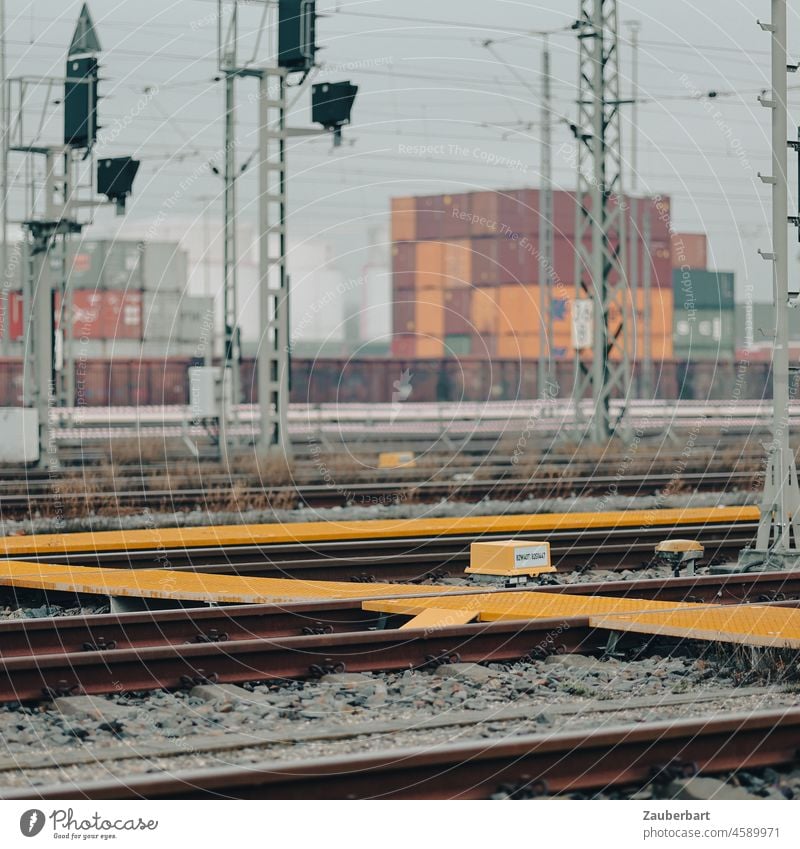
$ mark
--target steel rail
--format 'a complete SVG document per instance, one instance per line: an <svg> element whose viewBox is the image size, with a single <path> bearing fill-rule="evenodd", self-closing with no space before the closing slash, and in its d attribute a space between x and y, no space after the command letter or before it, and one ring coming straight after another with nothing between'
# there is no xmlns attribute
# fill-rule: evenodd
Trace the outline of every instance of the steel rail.
<svg viewBox="0 0 800 849"><path fill-rule="evenodd" d="M0 657L5 658L106 649L128 649L207 642L231 642L289 636L319 635L366 630L383 625L391 626L394 618L383 624L380 614L362 610L359 601L306 602L281 605L239 605L223 607L189 607L176 609L0 621ZM702 602L729 604L754 602L763 603L800 598L800 572L776 572L629 581L618 581L533 587L536 591L548 593L633 597L647 600Z"/></svg>
<svg viewBox="0 0 800 849"><path fill-rule="evenodd" d="M25 554L14 555L14 560L39 561L56 564L92 565L122 568L167 568L176 570L257 576L359 581L392 580L414 581L461 575L468 564L470 544L477 539L506 538L508 533L371 539L214 547L141 549L133 551L120 551ZM559 571L570 571L590 565L615 570L636 568L652 562L654 544L673 535L697 539L704 544L706 561L712 561L735 555L753 540L758 522L736 522L644 527L606 528L554 531L541 534L550 542L553 563Z"/></svg>
<svg viewBox="0 0 800 849"><path fill-rule="evenodd" d="M800 723L800 710L795 708L629 725L567 733L527 735L494 742L483 740L452 744L396 748L378 752L295 761L275 761L232 767L199 769L37 786L0 793L2 799L185 799L208 798L247 799L484 799L499 791L513 798L528 798L538 795L603 790L624 785L642 786L654 780L666 784L678 772L686 775L780 766L796 762Z"/></svg>
<svg viewBox="0 0 800 849"><path fill-rule="evenodd" d="M118 506L135 507L155 504L173 507L212 505L233 500L242 503L258 499L277 500L293 499L298 505L317 507L396 503L402 501L426 502L447 496L450 500L483 498L490 496L515 501L533 496L568 492L578 497L603 492L613 485L615 494L652 494L675 482L672 474L568 477L560 476L522 478L415 480L393 483L363 483L340 481L335 484L312 484L296 486L262 484L243 487L238 486L155 489L69 490L59 485L59 504L73 504L78 511L83 503L103 503L110 509ZM677 480L696 491L727 491L732 488L752 485L760 473L756 471L684 473ZM52 482L48 491L6 494L0 495L0 509L9 519L16 511L27 510L53 502Z"/></svg>

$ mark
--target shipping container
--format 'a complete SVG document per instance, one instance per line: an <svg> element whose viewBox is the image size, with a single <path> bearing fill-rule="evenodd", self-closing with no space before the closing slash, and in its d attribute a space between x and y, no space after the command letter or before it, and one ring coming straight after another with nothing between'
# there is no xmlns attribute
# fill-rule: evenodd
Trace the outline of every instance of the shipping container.
<svg viewBox="0 0 800 849"><path fill-rule="evenodd" d="M499 320L498 309L499 289L495 287L476 287L472 290L471 301L471 322L477 333L484 333L497 335L499 331Z"/></svg>
<svg viewBox="0 0 800 849"><path fill-rule="evenodd" d="M188 260L186 252L180 248L178 243L149 241L143 244L143 266L142 273L143 277L142 288L146 290L164 292L180 293L185 290L188 278Z"/></svg>
<svg viewBox="0 0 800 849"><path fill-rule="evenodd" d="M143 324L143 301L141 291L125 290L91 290L75 289L68 294L71 303L72 319L70 332L73 339L79 340L83 338L96 340L127 339L141 340ZM61 292L54 292L55 326L61 327Z"/></svg>
<svg viewBox="0 0 800 849"><path fill-rule="evenodd" d="M392 284L394 290L402 290L413 289L415 285L416 269L416 242L399 242L392 245Z"/></svg>
<svg viewBox="0 0 800 849"><path fill-rule="evenodd" d="M472 281L472 246L469 239L463 239L445 242L443 252L443 265L444 285L448 288L468 287Z"/></svg>
<svg viewBox="0 0 800 849"><path fill-rule="evenodd" d="M72 289L94 290L103 288L103 271L105 264L108 243L103 241L80 240L82 241L68 243L68 284Z"/></svg>
<svg viewBox="0 0 800 849"><path fill-rule="evenodd" d="M8 307L8 317L7 321L0 321L0 338L2 338L6 326L8 330L8 338L11 340L18 340L23 338L24 332L23 307L23 297L21 291L8 291L6 302L0 300L0 313L7 301Z"/></svg>
<svg viewBox="0 0 800 849"><path fill-rule="evenodd" d="M534 334L538 335L544 323L540 312L539 293L539 286L504 285L499 288L499 319L498 323L500 335L525 334Z"/></svg>
<svg viewBox="0 0 800 849"><path fill-rule="evenodd" d="M415 285L417 289L444 289L444 242L433 241L421 241L416 243Z"/></svg>
<svg viewBox="0 0 800 849"><path fill-rule="evenodd" d="M484 237L471 239L472 259L472 283L478 286L497 285L500 281L499 252L499 243L497 239L492 237Z"/></svg>
<svg viewBox="0 0 800 849"><path fill-rule="evenodd" d="M473 353L472 348L472 337L469 333L461 334L452 333L445 336L444 344L446 356L451 357L468 356Z"/></svg>
<svg viewBox="0 0 800 849"><path fill-rule="evenodd" d="M442 208L443 212L440 233L442 239L468 239L471 234L470 218L471 214L471 194L460 194L446 195L442 196Z"/></svg>
<svg viewBox="0 0 800 849"><path fill-rule="evenodd" d="M515 238L516 234L514 236L498 237L498 274L500 283L511 283L530 284L538 281L540 276L538 256L538 245L532 241L533 237L525 236Z"/></svg>
<svg viewBox="0 0 800 849"><path fill-rule="evenodd" d="M442 195L436 195L416 198L417 203L416 216L416 236L417 240L438 239L442 237L442 231L445 214Z"/></svg>
<svg viewBox="0 0 800 849"><path fill-rule="evenodd" d="M538 233L540 225L540 207L539 190L533 189L519 189L517 190L507 190L499 193L498 206L498 214L500 225L500 235L516 234L517 237L528 236Z"/></svg>
<svg viewBox="0 0 800 849"><path fill-rule="evenodd" d="M434 337L441 341L445 332L445 323L443 303L444 293L440 290L431 290L416 292L415 315L414 328L420 339L424 337Z"/></svg>
<svg viewBox="0 0 800 849"><path fill-rule="evenodd" d="M421 335L416 338L416 356L423 358L440 358L444 356L444 342L443 338L436 338Z"/></svg>
<svg viewBox="0 0 800 849"><path fill-rule="evenodd" d="M415 290L406 289L395 291L392 308L393 316L393 334L400 335L414 332L415 328L415 323L416 301L417 296Z"/></svg>
<svg viewBox="0 0 800 849"><path fill-rule="evenodd" d="M734 274L730 272L723 272L692 269L674 269L673 274L673 286L675 310L734 310Z"/></svg>
<svg viewBox="0 0 800 849"><path fill-rule="evenodd" d="M446 335L460 335L473 333L475 329L472 324L472 288L447 290L444 296L444 331Z"/></svg>
<svg viewBox="0 0 800 849"><path fill-rule="evenodd" d="M554 191L553 196L553 230L555 238L574 238L577 216L577 205L575 192Z"/></svg>
<svg viewBox="0 0 800 849"><path fill-rule="evenodd" d="M417 206L417 199L413 197L391 198L391 238L393 242L411 242L416 240L417 236L416 226Z"/></svg>
<svg viewBox="0 0 800 849"><path fill-rule="evenodd" d="M164 290L151 290L144 292L142 324L142 338L146 341L168 341L174 339L178 339L180 324L179 316L182 296L180 292L176 292Z"/></svg>
<svg viewBox="0 0 800 849"><path fill-rule="evenodd" d="M393 358L413 358L416 354L416 336L413 334L397 334L393 336L391 346ZM372 399L363 399L367 401Z"/></svg>
<svg viewBox="0 0 800 849"><path fill-rule="evenodd" d="M103 288L127 290L132 289L137 291L146 288L147 278L144 269L143 257L145 250L149 252L153 246L137 241L117 240L105 243L105 253L101 277ZM177 250L177 244L172 244L172 248Z"/></svg>
<svg viewBox="0 0 800 849"><path fill-rule="evenodd" d="M672 267L676 269L684 268L705 270L708 266L707 247L707 234L674 233L671 239L671 259Z"/></svg>
<svg viewBox="0 0 800 849"><path fill-rule="evenodd" d="M732 360L735 355L735 341L734 310L697 309L689 311L682 309L676 309L674 314L673 349L676 357L689 360L706 359Z"/></svg>
<svg viewBox="0 0 800 849"><path fill-rule="evenodd" d="M499 194L493 191L471 193L471 221L470 232L473 237L490 236L499 234L501 229L499 204L500 200Z"/></svg>

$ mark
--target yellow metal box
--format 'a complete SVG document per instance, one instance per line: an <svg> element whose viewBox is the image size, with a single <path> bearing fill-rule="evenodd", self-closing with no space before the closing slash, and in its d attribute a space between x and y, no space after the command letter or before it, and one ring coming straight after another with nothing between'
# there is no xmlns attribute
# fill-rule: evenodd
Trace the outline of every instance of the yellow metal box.
<svg viewBox="0 0 800 849"><path fill-rule="evenodd" d="M500 576L522 575L533 576L556 571L551 562L549 542L513 539L471 543L470 564L465 572L473 574Z"/></svg>
<svg viewBox="0 0 800 849"><path fill-rule="evenodd" d="M409 451L403 451L399 452L383 452L379 454L378 463L379 468L384 469L392 469L404 467L415 467L416 463L414 453Z"/></svg>

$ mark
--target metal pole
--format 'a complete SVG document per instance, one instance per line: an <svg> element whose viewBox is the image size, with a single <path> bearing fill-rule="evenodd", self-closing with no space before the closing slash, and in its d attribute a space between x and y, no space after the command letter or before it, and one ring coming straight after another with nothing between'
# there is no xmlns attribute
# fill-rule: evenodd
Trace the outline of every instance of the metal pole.
<svg viewBox="0 0 800 849"><path fill-rule="evenodd" d="M638 191L638 141L639 55L639 36L640 22L635 20L626 22L630 32L630 40L632 55L631 84L631 154L630 158L631 224L629 234L629 279L631 303L631 311L635 327L639 317L638 294L640 286L640 265L639 250L640 240L639 221L640 199L634 196ZM644 373L647 369L647 363L651 353L646 338L644 343L642 375L640 381L640 387L644 391ZM635 343L639 333L631 335L635 351ZM643 303L641 313L646 312L649 306ZM643 336L648 337L648 328L645 326ZM646 216L649 220L649 211L645 206Z"/></svg>
<svg viewBox="0 0 800 849"><path fill-rule="evenodd" d="M789 290L788 283L788 188L787 29L787 0L771 0L772 19L769 24L760 24L762 29L771 33L772 51L772 91L770 99L762 95L759 99L763 106L772 110L772 176L762 176L762 180L772 186L772 251L761 256L772 262L776 333L773 356L773 438L770 449L755 551L745 549L740 558L740 565L746 566L761 562L768 567L776 565L795 568L800 561L799 532L800 493L794 456L789 443L789 374L788 319Z"/></svg>
<svg viewBox="0 0 800 849"><path fill-rule="evenodd" d="M626 22L630 30L630 40L632 55L632 62L631 85L632 89L631 102L632 107L631 114L631 193L638 192L638 161L639 129L638 125L639 85L639 34L641 26L640 21L633 20Z"/></svg>
<svg viewBox="0 0 800 849"><path fill-rule="evenodd" d="M219 442L220 458L227 463L229 442L228 425L228 410L241 403L241 348L238 318L237 268L238 264L236 229L237 225L236 172L236 123L235 119L236 97L238 18L238 4L234 1L228 24L227 32L223 34L223 0L218 0L218 59L220 70L225 76L225 116L223 177L224 187L223 206L223 334L221 407L219 413Z"/></svg>
<svg viewBox="0 0 800 849"><path fill-rule="evenodd" d="M274 454L288 458L292 452L288 431L289 380L289 297L286 258L286 108L285 70L264 68L259 79L259 233L260 277L259 281L260 337L258 347L258 386L260 421L259 453L263 455ZM276 83L274 92L270 86L271 78Z"/></svg>
<svg viewBox="0 0 800 849"><path fill-rule="evenodd" d="M0 350L4 356L8 355L10 348L10 297L12 282L9 275L7 242L8 234L8 216L7 205L8 183L8 130L6 65L6 7L5 0L0 0L0 137L0 223L2 246L2 289L0 293Z"/></svg>
<svg viewBox="0 0 800 849"><path fill-rule="evenodd" d="M541 154L541 187L539 252L540 282L540 338L537 377L538 396L542 399L546 399L553 367L552 357L553 322L552 309L553 263L553 198L552 175L552 118L549 38L545 35L543 40L542 63L542 106L541 113L542 131Z"/></svg>
<svg viewBox="0 0 800 849"><path fill-rule="evenodd" d="M652 279L651 254L652 234L652 220L648 210L643 222L643 281L642 285L643 295L643 342L644 352L641 389L641 397L648 400L652 398L653 392L652 319L652 303L651 299Z"/></svg>

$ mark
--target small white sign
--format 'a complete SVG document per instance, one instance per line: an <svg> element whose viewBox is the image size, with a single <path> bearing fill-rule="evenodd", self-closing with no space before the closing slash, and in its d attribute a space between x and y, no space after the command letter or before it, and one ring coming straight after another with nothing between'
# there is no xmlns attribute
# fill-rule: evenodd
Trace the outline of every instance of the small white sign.
<svg viewBox="0 0 800 849"><path fill-rule="evenodd" d="M572 303L572 342L575 349L591 348L593 344L594 324L594 302L590 299L575 299Z"/></svg>
<svg viewBox="0 0 800 849"><path fill-rule="evenodd" d="M521 569L544 566L546 567L550 566L549 547L545 545L538 545L534 546L522 547L514 549L514 567Z"/></svg>

